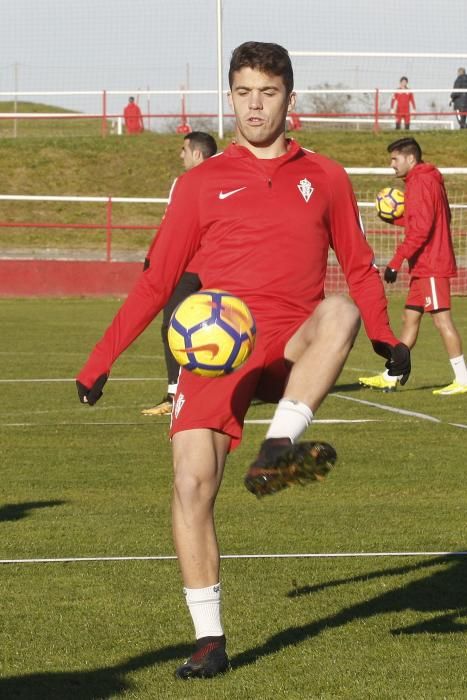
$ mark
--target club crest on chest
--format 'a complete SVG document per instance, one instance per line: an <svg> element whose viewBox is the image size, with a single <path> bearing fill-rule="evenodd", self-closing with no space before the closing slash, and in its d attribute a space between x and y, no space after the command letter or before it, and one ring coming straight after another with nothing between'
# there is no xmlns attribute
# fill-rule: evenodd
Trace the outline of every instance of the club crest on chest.
<svg viewBox="0 0 467 700"><path fill-rule="evenodd" d="M310 181L306 178L301 180L297 186L306 203L307 203L311 197L313 193L314 189Z"/></svg>

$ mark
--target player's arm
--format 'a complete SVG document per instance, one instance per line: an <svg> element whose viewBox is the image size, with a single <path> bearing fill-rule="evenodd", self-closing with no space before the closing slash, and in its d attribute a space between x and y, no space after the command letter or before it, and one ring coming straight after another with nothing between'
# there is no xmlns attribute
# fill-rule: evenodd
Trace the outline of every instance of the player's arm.
<svg viewBox="0 0 467 700"><path fill-rule="evenodd" d="M198 219L198 209L193 181L188 185L180 177L179 184L175 189L151 251L150 267L142 273L110 325L94 348L86 363L77 377L77 382L79 397L83 403L95 403L102 393L103 386L116 359L142 332L165 305L189 261L194 255L199 246L200 230Z"/></svg>
<svg viewBox="0 0 467 700"><path fill-rule="evenodd" d="M412 183L409 201L405 211L405 236L403 241L396 249L394 256L387 266L396 271L400 270L404 259L410 260L426 243L431 233L434 219L434 206L431 193L429 187L423 182Z"/></svg>
<svg viewBox="0 0 467 700"><path fill-rule="evenodd" d="M334 203L331 208L332 245L348 283L350 295L358 307L368 336L375 351L386 359L389 372L395 376L403 375L402 384L407 381L410 371L410 350L398 340L391 329L387 308L387 301L379 273L374 261L374 254L365 237L356 201L349 179L345 173L340 174L332 184L332 197Z"/></svg>

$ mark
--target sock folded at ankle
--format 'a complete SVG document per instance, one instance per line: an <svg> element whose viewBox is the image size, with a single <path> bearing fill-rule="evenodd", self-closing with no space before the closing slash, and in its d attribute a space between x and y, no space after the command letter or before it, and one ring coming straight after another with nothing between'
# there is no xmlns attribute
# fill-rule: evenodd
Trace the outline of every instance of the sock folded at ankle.
<svg viewBox="0 0 467 700"><path fill-rule="evenodd" d="M214 585L203 588L192 589L188 588L183 589L195 629L195 633L196 639L207 637L221 637L224 633L220 618L221 587L219 583Z"/></svg>
<svg viewBox="0 0 467 700"><path fill-rule="evenodd" d="M464 355L457 356L459 357L450 358L450 362L455 375L455 381L462 385L467 385L467 370Z"/></svg>
<svg viewBox="0 0 467 700"><path fill-rule="evenodd" d="M293 443L297 442L302 435L312 422L313 418L313 413L307 405L299 401L283 398L278 403L272 422L266 435L266 439L275 438L288 437Z"/></svg>

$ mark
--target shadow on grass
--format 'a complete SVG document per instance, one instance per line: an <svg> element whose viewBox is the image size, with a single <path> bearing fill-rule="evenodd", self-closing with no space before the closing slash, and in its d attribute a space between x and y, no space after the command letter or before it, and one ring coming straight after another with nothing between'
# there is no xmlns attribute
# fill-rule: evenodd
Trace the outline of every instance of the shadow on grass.
<svg viewBox="0 0 467 700"><path fill-rule="evenodd" d="M59 500L51 500L49 501L23 502L23 503L8 504L0 507L0 522L15 521L28 517L31 513L31 511L36 509L53 507L65 504L67 501Z"/></svg>
<svg viewBox="0 0 467 700"><path fill-rule="evenodd" d="M331 393L345 392L349 392L358 391L362 389L362 386L357 382L353 383L345 384L338 384L333 386L331 390Z"/></svg>
<svg viewBox="0 0 467 700"><path fill-rule="evenodd" d="M254 663L260 658L277 652L285 648L317 636L324 630L341 627L357 620L368 619L379 615L410 610L426 613L427 619L409 627L402 627L391 630L392 635L426 633L441 634L467 631L467 625L459 619L467 615L467 557L438 558L410 566L388 569L346 579L340 579L323 584L296 589L287 594L291 597L307 595L333 587L397 575L398 576L436 567L443 566L442 570L431 572L423 578L395 588L383 594L341 610L337 614L321 618L299 627L290 627L269 638L263 645L240 653L231 660L233 669ZM432 613L441 613L434 617Z"/></svg>
<svg viewBox="0 0 467 700"><path fill-rule="evenodd" d="M9 700L17 699L26 700L104 700L130 691L134 686L132 682L125 677L129 673L164 662L178 660L185 658L191 653L192 648L186 644L180 644L163 648L159 650L145 653L131 658L125 662L114 666L86 671L40 673L27 675L0 678L0 697Z"/></svg>

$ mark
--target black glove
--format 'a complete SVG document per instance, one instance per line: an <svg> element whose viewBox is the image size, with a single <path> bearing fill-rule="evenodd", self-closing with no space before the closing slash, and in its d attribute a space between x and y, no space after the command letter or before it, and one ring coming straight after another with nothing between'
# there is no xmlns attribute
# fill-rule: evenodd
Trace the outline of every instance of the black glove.
<svg viewBox="0 0 467 700"><path fill-rule="evenodd" d="M387 343L379 341L372 341L375 352L383 357L387 360L385 366L390 376L401 376L400 383L402 386L406 383L409 377L411 369L411 365L410 350L406 345L402 343L392 346Z"/></svg>
<svg viewBox="0 0 467 700"><path fill-rule="evenodd" d="M387 283L391 284L396 282L397 278L398 271L393 269L389 267L386 267L384 273L384 281Z"/></svg>
<svg viewBox="0 0 467 700"><path fill-rule="evenodd" d="M143 267L143 271L146 271L150 266L150 260L147 256L144 260Z"/></svg>
<svg viewBox="0 0 467 700"><path fill-rule="evenodd" d="M104 373L98 377L90 389L76 379L76 383L79 399L82 403L86 403L91 406L95 404L103 394L102 390L108 378L108 375Z"/></svg>

